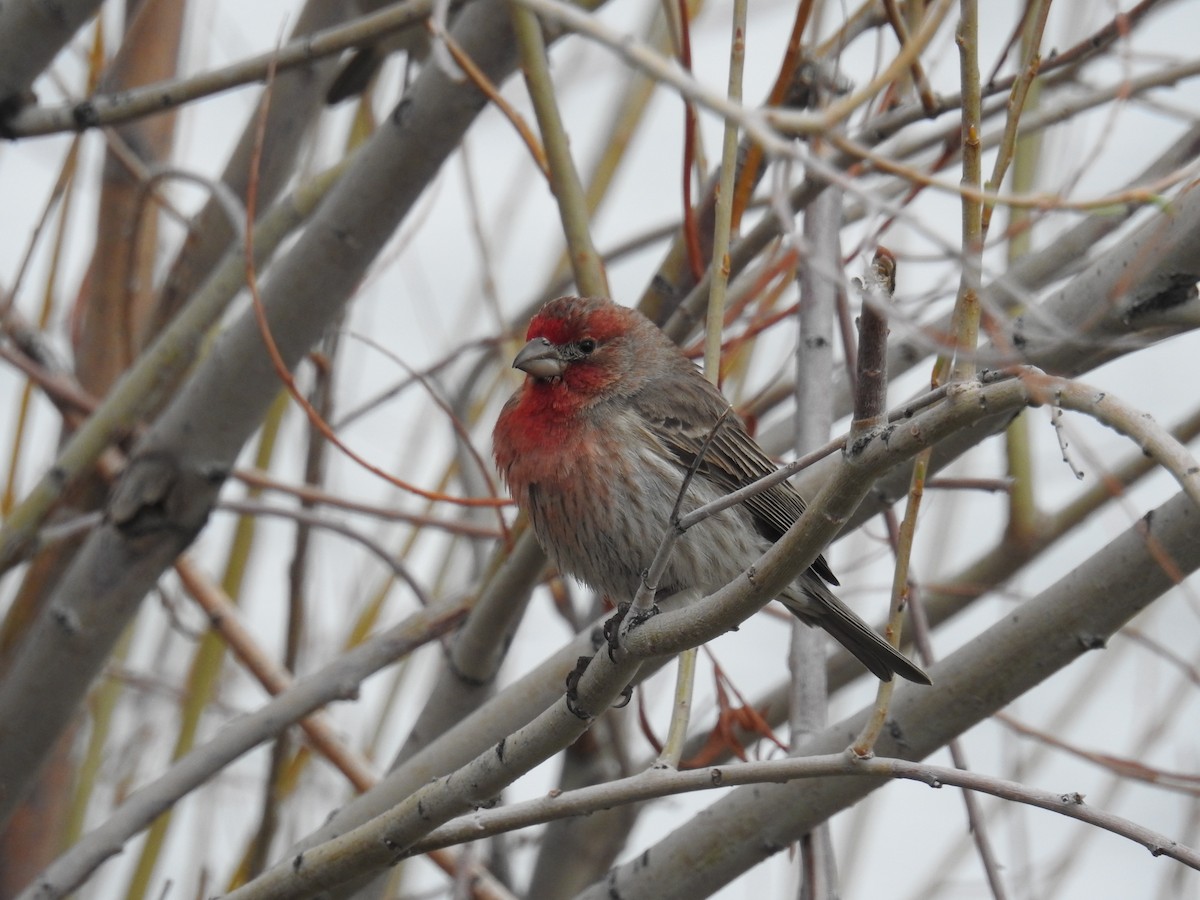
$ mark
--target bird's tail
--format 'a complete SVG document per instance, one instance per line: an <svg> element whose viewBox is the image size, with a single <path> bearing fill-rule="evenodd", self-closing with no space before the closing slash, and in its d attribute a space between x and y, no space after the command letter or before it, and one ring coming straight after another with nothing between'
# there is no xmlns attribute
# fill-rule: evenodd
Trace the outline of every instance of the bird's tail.
<svg viewBox="0 0 1200 900"><path fill-rule="evenodd" d="M890 681L894 674L915 683L928 685L932 682L926 673L886 641L861 618L851 610L821 581L813 575L807 573L799 582L805 597L801 600L785 595L778 599L803 622L823 628L882 681Z"/></svg>

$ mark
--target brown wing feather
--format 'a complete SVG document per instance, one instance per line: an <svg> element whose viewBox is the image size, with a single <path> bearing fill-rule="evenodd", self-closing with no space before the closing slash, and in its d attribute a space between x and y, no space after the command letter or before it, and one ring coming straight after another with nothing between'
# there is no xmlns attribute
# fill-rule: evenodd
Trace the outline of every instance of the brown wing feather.
<svg viewBox="0 0 1200 900"><path fill-rule="evenodd" d="M643 391L630 398L639 414L654 425L668 451L684 466L692 466L717 422L730 406L723 395L694 369L688 362L688 370L655 385L654 391ZM696 472L729 491L741 488L775 471L777 467L748 433L740 417L730 411L713 437ZM751 513L757 530L770 541L777 541L805 510L805 501L792 486L784 482L748 498L743 505ZM817 557L810 570L830 584L839 584L823 557ZM663 398L671 400L669 413L663 406Z"/></svg>

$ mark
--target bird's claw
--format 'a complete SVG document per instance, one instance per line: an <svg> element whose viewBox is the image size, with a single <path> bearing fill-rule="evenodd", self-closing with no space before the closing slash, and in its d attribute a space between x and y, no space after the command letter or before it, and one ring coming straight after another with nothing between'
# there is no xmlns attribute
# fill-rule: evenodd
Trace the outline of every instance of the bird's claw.
<svg viewBox="0 0 1200 900"><path fill-rule="evenodd" d="M622 624L630 609L630 604L626 602L618 605L615 613L603 625L603 635L608 645L608 652L610 660L615 660L615 653L619 646L619 640ZM656 604L647 609L634 615L628 622L628 630L632 631L659 613L660 611Z"/></svg>
<svg viewBox="0 0 1200 900"><path fill-rule="evenodd" d="M650 607L630 618L629 625L629 631L635 629L659 614L660 611L657 605L651 605Z"/></svg>
<svg viewBox="0 0 1200 900"><path fill-rule="evenodd" d="M578 689L581 679L592 658L588 656L579 656L576 665L568 674L565 680L566 692L565 700L569 712L586 722L594 717L579 704ZM630 683L620 693L618 702L613 703L613 709L625 708L631 700L634 685Z"/></svg>
<svg viewBox="0 0 1200 900"><path fill-rule="evenodd" d="M591 660L590 656L579 656L576 665L565 678L566 690L565 700L568 710L577 717L586 721L593 717L578 704L578 687L583 674Z"/></svg>
<svg viewBox="0 0 1200 900"><path fill-rule="evenodd" d="M612 616L604 622L602 631L608 646L608 653L610 660L615 660L615 652L619 645L619 636L621 624L630 607L630 603L623 602L618 604L616 610Z"/></svg>

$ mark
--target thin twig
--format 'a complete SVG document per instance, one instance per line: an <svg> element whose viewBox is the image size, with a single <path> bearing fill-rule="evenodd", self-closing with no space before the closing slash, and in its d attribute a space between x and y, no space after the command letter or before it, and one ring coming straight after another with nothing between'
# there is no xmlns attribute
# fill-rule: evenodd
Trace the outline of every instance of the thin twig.
<svg viewBox="0 0 1200 900"><path fill-rule="evenodd" d="M433 0L408 0L348 23L297 38L276 50L254 56L222 69L168 82L160 82L52 107L26 106L0 126L0 136L25 137L115 125L165 110L242 85L263 81L269 72L307 65L317 59L336 54L350 47L372 42L385 35L419 25L429 14Z"/></svg>
<svg viewBox="0 0 1200 900"><path fill-rule="evenodd" d="M797 779L846 775L919 781L933 788L957 786L1050 811L1084 822L1139 843L1156 856L1166 856L1200 871L1200 849L1189 847L1123 817L1087 806L1080 793L1044 791L1018 782L952 768L881 757L859 760L840 754L799 758L786 758L683 771L656 769L607 783L495 809L476 812L436 829L405 852L406 856L438 847L445 847L555 819L582 814L621 803L639 802L660 797L747 784L783 783Z"/></svg>
<svg viewBox="0 0 1200 900"><path fill-rule="evenodd" d="M864 279L860 317L854 422L852 427L865 437L879 427L886 398L887 380L886 359L887 313L893 307L896 282L896 260L885 248L879 248ZM904 520L899 528L887 631L890 644L899 647L901 618L908 599L909 584L908 571L925 473L932 450L928 449L917 455ZM889 680L879 682L873 711L847 752L861 759L870 755L884 727L895 684Z"/></svg>
<svg viewBox="0 0 1200 900"><path fill-rule="evenodd" d="M237 500L223 500L216 504L215 509L251 516L271 516L290 519L300 524L318 528L340 534L362 545L388 567L392 573L403 581L412 589L422 606L428 606L431 601L424 589L401 562L385 547L361 532L345 524L301 507L280 507L258 502Z"/></svg>
<svg viewBox="0 0 1200 900"><path fill-rule="evenodd" d="M564 128L547 63L547 50L540 22L532 12L515 3L510 9L525 80L545 146L549 180L554 193L576 283L580 291L587 296L611 296L602 262L591 237L588 208L582 183L571 155L568 137Z"/></svg>
<svg viewBox="0 0 1200 900"><path fill-rule="evenodd" d="M391 506L376 505L348 499L341 495L333 494L311 485L286 483L259 469L245 468L232 470L231 477L256 488L275 491L293 496L307 504L329 506L389 521L405 522L422 529L431 528L445 531L455 535L484 540L502 539L504 535L500 531L463 521L441 519L404 511Z"/></svg>

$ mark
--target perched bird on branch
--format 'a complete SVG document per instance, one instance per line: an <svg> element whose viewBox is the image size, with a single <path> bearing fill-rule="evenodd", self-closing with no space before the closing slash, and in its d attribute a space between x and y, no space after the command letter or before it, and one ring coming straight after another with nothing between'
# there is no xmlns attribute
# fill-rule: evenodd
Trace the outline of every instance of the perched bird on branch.
<svg viewBox="0 0 1200 900"><path fill-rule="evenodd" d="M556 566L619 603L633 600L666 532L689 470L694 472L679 510L683 514L770 474L777 467L750 435L723 396L664 334L639 312L600 298L563 297L549 302L531 319L526 344L512 363L528 377L502 411L493 432L496 461L519 507L527 513L537 537ZM806 508L803 498L784 481L698 523L680 537L657 589L663 595L685 590L709 594L736 578L789 529ZM827 586L838 582L820 556L777 599L803 622L824 628L881 680L895 675L927 685L930 678L851 611Z"/></svg>

